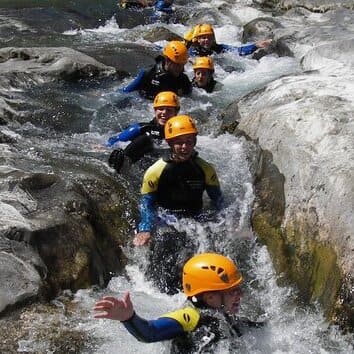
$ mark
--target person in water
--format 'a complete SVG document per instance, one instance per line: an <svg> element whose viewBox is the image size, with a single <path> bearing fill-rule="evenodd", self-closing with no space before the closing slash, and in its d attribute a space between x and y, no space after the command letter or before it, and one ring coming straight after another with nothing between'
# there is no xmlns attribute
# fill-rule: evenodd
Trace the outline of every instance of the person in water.
<svg viewBox="0 0 354 354"><path fill-rule="evenodd" d="M134 246L144 246L149 244L149 256L145 273L147 278L162 292L173 294L178 292L180 281L180 272L184 263L195 251L197 247L197 241L186 232L176 230L175 223L182 218L193 218L197 220L206 219L206 214L203 210L203 195L205 190L217 210L221 210L223 199L217 175L213 166L198 156L195 150L197 130L194 122L190 116L184 115L179 115L169 119L165 126L165 138L170 148L170 156L166 158L161 158L146 171L143 180L141 191L142 195L139 206L141 219L138 225L138 231L133 240Z"/></svg>
<svg viewBox="0 0 354 354"><path fill-rule="evenodd" d="M239 47L223 44L218 44L216 40L213 26L209 24L201 24L194 27L192 39L192 44L189 49L189 56L208 56L214 54L218 54L226 52L235 52L241 55L247 55L251 54L255 51L260 48L266 48L270 45L272 41L271 39L261 40L255 43L241 46Z"/></svg>
<svg viewBox="0 0 354 354"><path fill-rule="evenodd" d="M223 199L218 178L215 170L213 166L198 156L198 153L194 150L197 140L197 128L192 118L187 115L179 115L169 119L166 124L164 129L165 133L165 138L170 147L171 153L169 158L165 159L161 158L150 167L145 173L141 190L142 195L140 205L141 220L138 227L138 232L133 240L134 246L142 246L148 244L156 224L157 207L161 207L178 216L195 216L201 213L203 205L203 194L205 190L217 209L221 208Z"/></svg>
<svg viewBox="0 0 354 354"><path fill-rule="evenodd" d="M162 52L162 54L155 58L156 64L151 68L146 70L144 69L140 70L136 77L128 86L124 87L122 91L126 93L135 91L139 92L141 96L152 99L160 92L165 91L174 91L178 96L189 95L192 90L192 86L188 77L184 72L184 66L188 60L188 50L184 43L180 41L170 41L165 47Z"/></svg>
<svg viewBox="0 0 354 354"><path fill-rule="evenodd" d="M187 298L187 303L185 307L176 311L164 314L153 320L146 320L137 315L131 301L129 292L126 292L123 298L108 296L97 301L94 307L94 317L120 321L130 334L140 341L148 343L168 340L172 340L172 353L198 353L202 352L213 353L217 344L221 340L242 336L248 329L261 327L265 323L259 322L254 322L244 318L237 317L243 292L241 286L243 279L235 263L229 258L217 253L201 253L190 258L183 267L182 279L183 291Z"/></svg>
<svg viewBox="0 0 354 354"><path fill-rule="evenodd" d="M194 75L192 82L192 86L195 87L204 89L208 93L213 92L217 83L213 76L214 74L214 68L213 59L210 57L197 57L193 65Z"/></svg>
<svg viewBox="0 0 354 354"><path fill-rule="evenodd" d="M180 101L177 95L171 91L163 91L156 95L153 103L154 117L150 122L135 123L116 136L111 137L108 141L108 146L112 146L118 142L132 141L124 150L120 148L116 149L111 153L108 161L110 166L114 168L119 174L124 164L130 165L138 161L145 155L154 151L155 144L153 143L161 144L164 138L164 127L168 119L177 115L180 109Z"/></svg>

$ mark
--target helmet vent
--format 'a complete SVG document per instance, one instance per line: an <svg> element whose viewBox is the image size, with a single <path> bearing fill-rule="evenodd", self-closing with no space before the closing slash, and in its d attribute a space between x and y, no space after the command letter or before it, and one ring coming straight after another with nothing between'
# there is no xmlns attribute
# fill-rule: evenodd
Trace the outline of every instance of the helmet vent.
<svg viewBox="0 0 354 354"><path fill-rule="evenodd" d="M224 269L220 267L219 267L217 271L218 276L219 275L223 272L224 272Z"/></svg>
<svg viewBox="0 0 354 354"><path fill-rule="evenodd" d="M189 323L191 320L190 316L186 313L184 313L183 316L185 322Z"/></svg>

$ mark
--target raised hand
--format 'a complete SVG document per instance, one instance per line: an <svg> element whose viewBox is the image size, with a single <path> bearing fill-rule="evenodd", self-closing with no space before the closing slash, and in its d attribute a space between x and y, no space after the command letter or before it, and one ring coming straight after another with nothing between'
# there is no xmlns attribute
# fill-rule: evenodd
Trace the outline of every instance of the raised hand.
<svg viewBox="0 0 354 354"><path fill-rule="evenodd" d="M103 318L121 321L125 321L131 318L134 314L133 305L131 301L129 292L126 292L123 298L121 299L113 297L104 297L98 301L96 303L93 310L95 311L94 318Z"/></svg>

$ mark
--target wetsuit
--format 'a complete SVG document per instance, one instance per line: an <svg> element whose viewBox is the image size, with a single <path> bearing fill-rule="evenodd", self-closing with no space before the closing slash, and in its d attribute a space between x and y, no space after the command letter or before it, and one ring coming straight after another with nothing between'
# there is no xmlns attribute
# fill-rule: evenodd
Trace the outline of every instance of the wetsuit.
<svg viewBox="0 0 354 354"><path fill-rule="evenodd" d="M125 157L128 157L130 162L134 163L138 161L146 154L154 151L154 141L158 144L162 142L164 138L164 127L158 124L155 119L154 119L149 122L137 123L131 126L117 136L115 142L122 141L131 141L131 143L126 146L125 150L121 149L115 149L111 154L109 158L109 165L114 168L119 173L124 161ZM124 138L120 138L123 134Z"/></svg>
<svg viewBox="0 0 354 354"><path fill-rule="evenodd" d="M176 15L175 10L170 3L167 3L163 0L159 0L155 3L154 8L154 12L150 19L151 23L159 22L168 23L174 23L178 22Z"/></svg>
<svg viewBox="0 0 354 354"><path fill-rule="evenodd" d="M214 91L215 86L217 83L217 81L212 78L211 79L208 84L204 87L199 87L196 82L194 77L192 80L192 86L198 88L204 89L207 93L210 93Z"/></svg>
<svg viewBox="0 0 354 354"><path fill-rule="evenodd" d="M179 96L188 95L191 93L192 89L191 83L187 75L182 72L177 78L164 69L165 59L164 57L160 55L155 59L156 63L153 67L148 70L142 69L134 80L127 86L122 89L124 93L132 92L137 90L141 96L152 99L160 92L165 91L173 91Z"/></svg>
<svg viewBox="0 0 354 354"><path fill-rule="evenodd" d="M146 320L135 314L129 320L122 322L126 329L135 337L140 341L148 343L173 339L171 353L177 354L202 353L215 353L214 347L220 340L229 338L242 336L248 329L262 327L264 323L255 322L242 318L235 318L211 309L198 309L193 306L189 306L182 309L169 313L163 315L155 320Z"/></svg>
<svg viewBox="0 0 354 354"><path fill-rule="evenodd" d="M157 220L157 206L167 209L167 218L190 217L200 217L203 204L202 198L205 190L217 208L221 208L222 196L217 175L213 167L195 154L189 161L177 163L169 159L160 159L146 171L141 190L142 196L140 204L141 221L138 227L140 232L154 232ZM177 231L166 219L166 215L161 219L161 212L158 221L162 221L162 225L156 229L150 243L150 255L146 275L160 291L170 294L175 294L180 290L182 268L185 263L196 251L196 240L183 231Z"/></svg>
<svg viewBox="0 0 354 354"><path fill-rule="evenodd" d="M213 166L202 159L195 154L188 161L177 163L169 159L160 159L148 169L145 173L141 190L142 196L140 204L141 221L139 225L139 232L146 231L151 232L154 228L156 216L156 206L159 206L179 215L186 216L194 216L201 212L203 204L202 197L205 190L217 208L221 208L222 199L222 195L217 175Z"/></svg>
<svg viewBox="0 0 354 354"><path fill-rule="evenodd" d="M189 49L189 55L192 56L209 56L213 54L218 54L228 52L233 52L237 53L242 56L251 54L258 49L256 45L255 44L251 44L245 45L239 47L223 44L217 44L215 43L210 49L206 49L200 46L196 43L194 43Z"/></svg>
<svg viewBox="0 0 354 354"><path fill-rule="evenodd" d="M167 14L171 14L175 11L174 10L171 3L167 3L163 0L158 0L155 4L155 11L160 11Z"/></svg>

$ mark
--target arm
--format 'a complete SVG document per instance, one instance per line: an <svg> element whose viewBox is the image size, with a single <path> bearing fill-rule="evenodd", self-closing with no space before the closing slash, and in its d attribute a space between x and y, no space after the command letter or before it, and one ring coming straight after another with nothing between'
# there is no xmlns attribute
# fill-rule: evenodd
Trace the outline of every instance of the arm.
<svg viewBox="0 0 354 354"><path fill-rule="evenodd" d="M265 40L261 40L254 43L249 44L238 47L235 47L230 45L222 44L223 50L224 51L238 52L238 54L242 56L251 54L255 51L260 48L266 48L272 43L272 39L267 39Z"/></svg>
<svg viewBox="0 0 354 354"><path fill-rule="evenodd" d="M216 172L213 166L209 163L198 157L197 162L200 165L204 172L205 176L205 182L206 186L205 188L208 195L217 210L221 210L223 206L223 196L221 191L220 186L219 180Z"/></svg>
<svg viewBox="0 0 354 354"><path fill-rule="evenodd" d="M241 56L243 56L251 54L255 51L257 50L257 48L256 44L251 44L245 45L238 47L230 45L224 44L220 44L220 45L222 48L222 52L232 52L237 53Z"/></svg>
<svg viewBox="0 0 354 354"><path fill-rule="evenodd" d="M151 237L151 232L154 227L156 220L156 193L149 193L142 196L139 206L140 216L141 214L141 220L138 226L138 232L135 236L132 243L136 246L141 246L146 245L149 241Z"/></svg>
<svg viewBox="0 0 354 354"><path fill-rule="evenodd" d="M145 70L143 69L141 69L138 73L134 80L125 87L122 90L123 93L127 93L135 91L140 89L142 83L145 75Z"/></svg>
<svg viewBox="0 0 354 354"><path fill-rule="evenodd" d="M153 342L171 339L184 333L183 327L175 320L168 318L160 318L156 320L147 321L135 314L132 302L128 291L121 300L114 297L105 297L96 303L94 309L95 313L94 318L103 318L121 321L127 330L140 341L147 342Z"/></svg>
<svg viewBox="0 0 354 354"><path fill-rule="evenodd" d="M155 5L155 10L157 11L161 11L169 14L173 13L174 10L170 4L166 4L164 0L159 0Z"/></svg>
<svg viewBox="0 0 354 354"><path fill-rule="evenodd" d="M153 229L155 224L156 218L156 193L148 193L143 195L140 201L139 208L141 219L141 220L138 227L139 232L151 232Z"/></svg>
<svg viewBox="0 0 354 354"><path fill-rule="evenodd" d="M206 189L206 191L209 197L217 210L221 210L223 207L224 201L222 192L219 186L207 186Z"/></svg>
<svg viewBox="0 0 354 354"><path fill-rule="evenodd" d="M130 126L117 135L109 138L106 144L107 147L112 147L115 143L120 142L118 141L125 142L130 141L137 137L141 132L141 124L137 123L136 123Z"/></svg>

